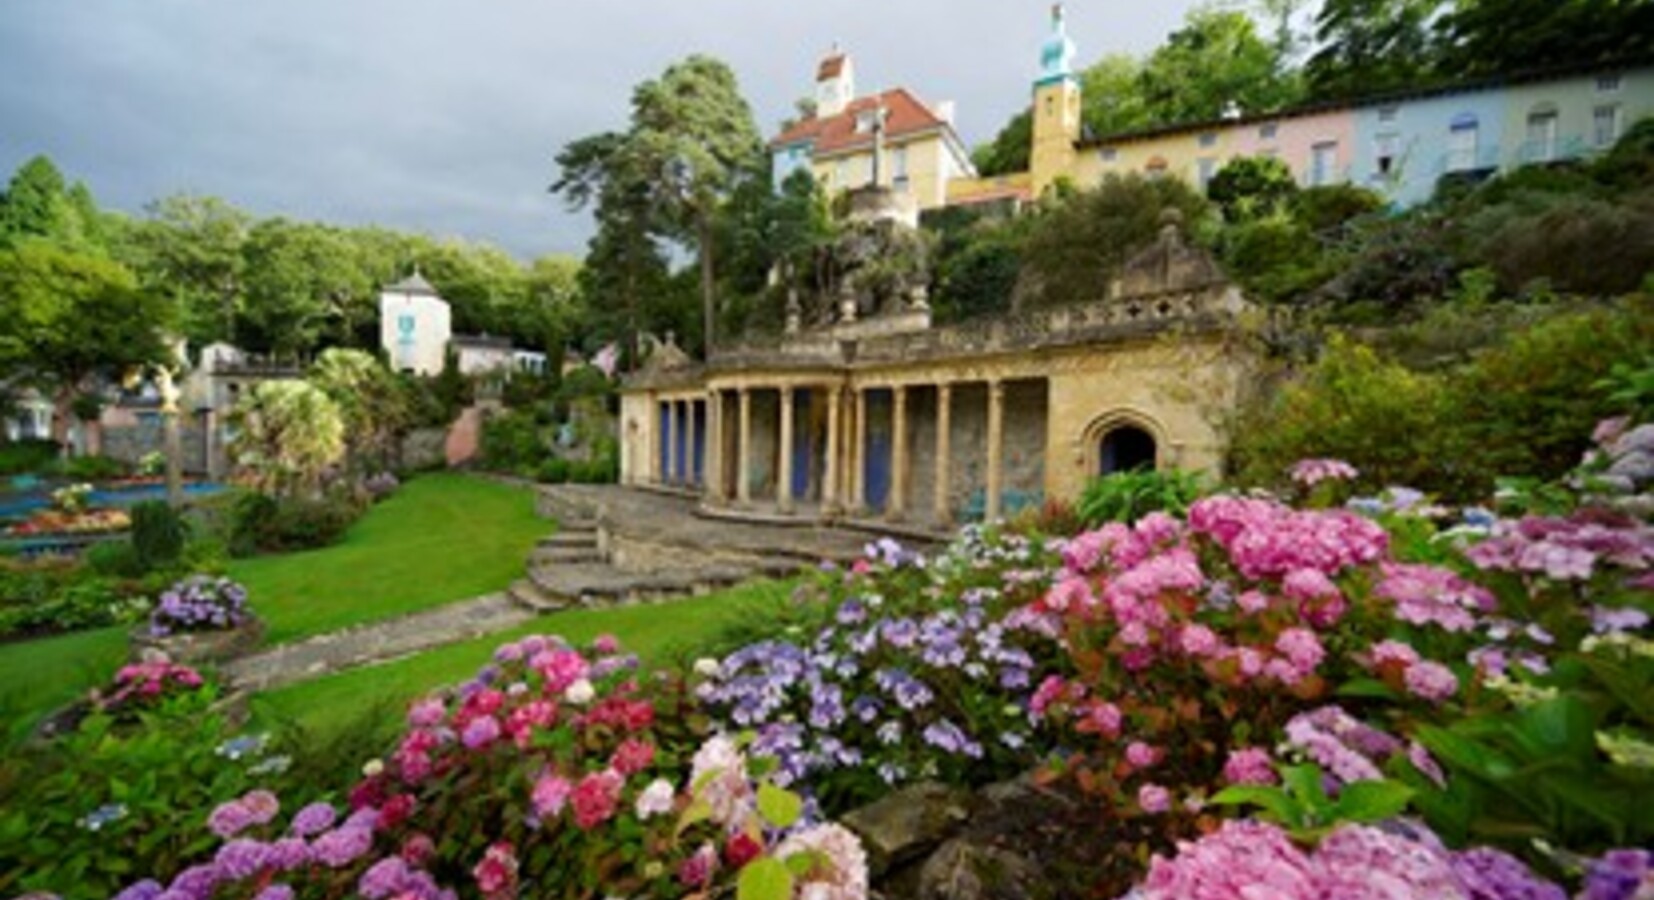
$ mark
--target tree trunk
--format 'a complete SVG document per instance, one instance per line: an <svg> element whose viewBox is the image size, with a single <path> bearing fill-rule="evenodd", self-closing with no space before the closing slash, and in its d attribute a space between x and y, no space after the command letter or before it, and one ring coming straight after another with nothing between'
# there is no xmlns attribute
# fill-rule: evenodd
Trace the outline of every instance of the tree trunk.
<svg viewBox="0 0 1654 900"><path fill-rule="evenodd" d="M72 454L70 431L73 420L73 402L76 392L73 385L59 387L53 394L53 410L51 424L52 439L59 445L60 458L68 459Z"/></svg>
<svg viewBox="0 0 1654 900"><path fill-rule="evenodd" d="M699 249L703 302L703 356L709 359L715 336L714 325L715 312L714 303L714 253L711 215L704 212L699 219Z"/></svg>

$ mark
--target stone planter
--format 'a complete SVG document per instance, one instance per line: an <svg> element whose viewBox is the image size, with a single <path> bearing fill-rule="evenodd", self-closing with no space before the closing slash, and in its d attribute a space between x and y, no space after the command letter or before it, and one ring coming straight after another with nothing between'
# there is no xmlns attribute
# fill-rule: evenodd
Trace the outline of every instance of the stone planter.
<svg viewBox="0 0 1654 900"><path fill-rule="evenodd" d="M239 627L218 631L181 632L163 637L151 636L147 622L139 624L130 632L129 639L132 659L141 659L153 653L163 654L173 662L193 666L208 663L221 663L249 653L259 645L264 633L264 625L260 619L252 617Z"/></svg>

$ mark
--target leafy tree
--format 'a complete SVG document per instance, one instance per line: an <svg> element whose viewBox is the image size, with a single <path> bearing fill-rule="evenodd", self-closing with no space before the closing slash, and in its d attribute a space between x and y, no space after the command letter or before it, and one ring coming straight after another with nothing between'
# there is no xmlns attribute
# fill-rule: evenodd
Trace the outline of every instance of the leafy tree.
<svg viewBox="0 0 1654 900"><path fill-rule="evenodd" d="M1277 157L1238 157L1229 161L1212 177L1207 187L1207 197L1220 207L1229 222L1238 222L1269 214L1279 209L1297 193L1297 183L1289 167Z"/></svg>
<svg viewBox="0 0 1654 900"><path fill-rule="evenodd" d="M1443 70L1459 75L1484 75L1561 65L1644 59L1654 52L1654 3L1649 0L1458 0L1437 25L1443 46Z"/></svg>
<svg viewBox="0 0 1654 900"><path fill-rule="evenodd" d="M1198 6L1188 13L1183 26L1150 56L1141 73L1142 91L1150 117L1158 124L1216 119L1233 106L1248 112L1276 109L1296 101L1301 93L1295 78L1284 64L1280 48L1260 35L1252 18L1245 12Z"/></svg>
<svg viewBox="0 0 1654 900"><path fill-rule="evenodd" d="M1316 21L1316 39L1320 48L1309 60L1304 70L1313 95L1318 99L1334 99L1368 94L1414 84L1433 67L1432 21L1443 5L1442 0L1324 0Z"/></svg>
<svg viewBox="0 0 1654 900"><path fill-rule="evenodd" d="M624 155L651 187L654 199L677 235L696 249L699 259L704 344L710 346L714 338L716 262L714 227L717 212L743 178L758 170L763 150L748 104L740 93L733 70L717 59L696 55L668 68L661 78L645 82L634 91L632 125Z"/></svg>
<svg viewBox="0 0 1654 900"><path fill-rule="evenodd" d="M68 185L61 173L47 156L36 156L24 163L14 175L5 192L0 195L0 247L33 238L47 239L80 252L96 255L105 255L104 218L85 184Z"/></svg>
<svg viewBox="0 0 1654 900"><path fill-rule="evenodd" d="M324 391L305 381L263 381L245 394L230 416L236 432L228 450L237 467L245 471L259 491L278 496L294 496L315 491L325 471L341 460L345 452L344 421L338 406Z"/></svg>
<svg viewBox="0 0 1654 900"><path fill-rule="evenodd" d="M972 153L972 161L980 176L991 177L1028 171L1031 164L1031 149L1033 126L1031 109L1025 109L1013 117L992 140L975 148Z"/></svg>
<svg viewBox="0 0 1654 900"><path fill-rule="evenodd" d="M114 261L65 248L36 237L0 251L0 304L8 313L0 318L0 368L25 373L26 380L48 392L54 403L54 437L61 442L72 419L74 398L93 387L97 378L117 380L130 368L169 359L171 352L162 335L174 319L172 305L156 295L140 290L134 274Z"/></svg>
<svg viewBox="0 0 1654 900"><path fill-rule="evenodd" d="M376 317L374 286L354 260L353 247L336 228L276 218L259 222L249 233L244 253L247 301L236 327L247 347L289 356L311 352L325 343L343 343L356 332L359 322Z"/></svg>
<svg viewBox="0 0 1654 900"><path fill-rule="evenodd" d="M1153 124L1156 116L1144 87L1144 63L1130 54L1116 53L1107 55L1084 70L1080 77L1084 100L1082 116L1085 129L1095 135L1104 136L1143 128Z"/></svg>
<svg viewBox="0 0 1654 900"><path fill-rule="evenodd" d="M1205 200L1179 179L1147 179L1135 174L1125 176L1109 175L1097 188L1047 200L1027 227L1029 232L1020 252L1023 271L1038 274L1026 292L1028 302L1042 305L1099 300L1106 296L1107 286L1130 256L1149 244L1159 234L1162 213L1177 208L1191 227L1205 217L1209 208Z"/></svg>
<svg viewBox="0 0 1654 900"><path fill-rule="evenodd" d="M410 412L406 395L396 377L374 356L359 350L333 348L321 352L307 379L335 402L343 419L348 458L358 466L383 465L390 459L396 436L408 425Z"/></svg>
<svg viewBox="0 0 1654 900"><path fill-rule="evenodd" d="M147 207L149 218L135 228L134 239L142 256L140 275L150 289L170 292L183 310L186 333L193 341L204 343L216 340L235 342L235 319L244 306L245 250L253 217L216 197L179 194L154 202Z"/></svg>

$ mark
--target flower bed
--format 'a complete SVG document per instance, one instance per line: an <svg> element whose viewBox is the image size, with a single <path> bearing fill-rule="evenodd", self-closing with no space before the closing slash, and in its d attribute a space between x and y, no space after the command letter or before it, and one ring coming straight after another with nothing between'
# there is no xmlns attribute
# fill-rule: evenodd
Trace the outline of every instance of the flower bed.
<svg viewBox="0 0 1654 900"><path fill-rule="evenodd" d="M252 792L214 811L207 825L222 843L211 860L134 885L123 896L289 897L600 896L866 897L866 860L855 837L825 821L902 783L929 778L969 787L1032 771L1043 794L1102 818L1103 832L1073 842L1074 856L1041 871L1054 896L1221 897L1242 896L1386 898L1558 898L1574 883L1592 900L1654 895L1649 856L1654 757L1653 529L1641 518L1635 478L1609 492L1587 479L1524 494L1544 508L1451 514L1404 490L1334 508L1350 468L1326 459L1299 468L1307 503L1217 494L1192 503L1182 518L1158 513L1059 540L970 528L942 555L925 559L885 540L848 570L827 570L802 595L805 625L681 671L646 672L610 638L583 649L541 636L506 644L472 682L414 704L401 740L349 790L349 808L306 806L283 824L277 795Z"/></svg>
<svg viewBox="0 0 1654 900"><path fill-rule="evenodd" d="M130 635L135 655L141 656L150 651L158 652L170 659L196 664L226 660L244 654L257 646L263 635L263 625L247 608L247 592L242 586L227 578L204 575L195 575L177 582L158 596L147 623L136 628Z"/></svg>

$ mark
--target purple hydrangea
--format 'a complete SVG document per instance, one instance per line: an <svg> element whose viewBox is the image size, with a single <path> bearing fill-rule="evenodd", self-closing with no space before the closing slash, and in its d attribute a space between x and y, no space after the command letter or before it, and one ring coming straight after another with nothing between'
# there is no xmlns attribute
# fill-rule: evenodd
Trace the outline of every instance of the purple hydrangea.
<svg viewBox="0 0 1654 900"><path fill-rule="evenodd" d="M243 586L227 578L204 575L195 575L177 582L160 594L150 618L149 631L152 636L162 637L179 632L222 630L239 627L251 617L246 605L247 593Z"/></svg>

